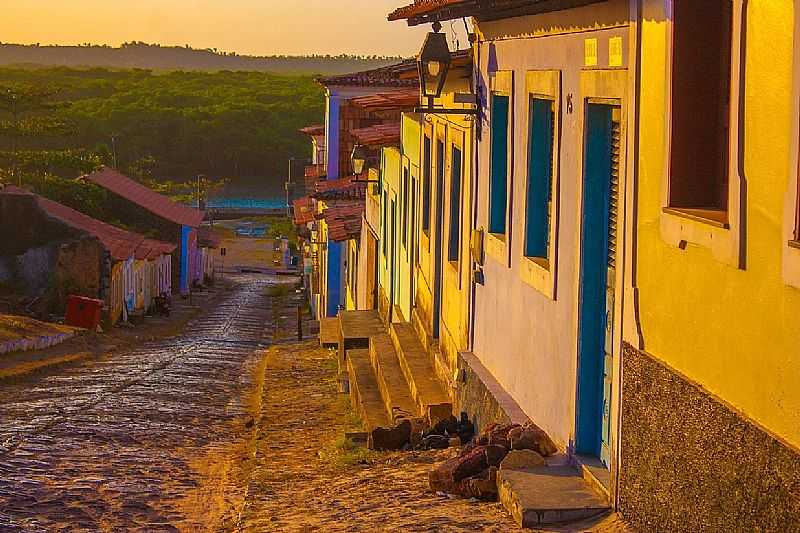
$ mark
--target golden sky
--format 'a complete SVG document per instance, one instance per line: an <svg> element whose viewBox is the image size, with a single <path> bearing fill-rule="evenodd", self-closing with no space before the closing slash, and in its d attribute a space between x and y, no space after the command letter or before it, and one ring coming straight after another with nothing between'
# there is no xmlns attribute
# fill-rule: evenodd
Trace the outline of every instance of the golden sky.
<svg viewBox="0 0 800 533"><path fill-rule="evenodd" d="M412 2L408 0L0 0L0 41L13 43L70 44L84 43L117 45L129 41L209 48L256 55L321 53L348 53L410 56L417 52L430 26L409 28L405 22L387 22L386 15L394 8ZM462 48L466 47L462 21L457 21L454 26L457 30ZM450 33L450 23L444 23L444 29Z"/></svg>

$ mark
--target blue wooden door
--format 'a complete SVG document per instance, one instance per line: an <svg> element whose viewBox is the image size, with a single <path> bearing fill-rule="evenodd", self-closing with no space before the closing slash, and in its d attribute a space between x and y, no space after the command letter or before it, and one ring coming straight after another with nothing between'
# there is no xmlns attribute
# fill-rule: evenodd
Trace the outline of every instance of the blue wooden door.
<svg viewBox="0 0 800 533"><path fill-rule="evenodd" d="M577 426L576 447L577 453L598 457L608 466L610 462L610 432L612 385L617 233L617 211L621 138L618 107L604 104L587 104L585 119L585 148L583 196L579 325Z"/></svg>

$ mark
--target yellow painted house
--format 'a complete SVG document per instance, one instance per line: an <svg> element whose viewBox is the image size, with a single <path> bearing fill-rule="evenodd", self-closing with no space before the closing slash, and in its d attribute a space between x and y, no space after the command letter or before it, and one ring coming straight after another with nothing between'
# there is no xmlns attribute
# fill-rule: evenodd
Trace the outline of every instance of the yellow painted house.
<svg viewBox="0 0 800 533"><path fill-rule="evenodd" d="M668 2L645 0L641 6L640 117L638 127L638 161L631 248L632 275L627 290L636 300L626 316L623 371L620 509L645 524L662 524L663 530L790 531L800 528L800 361L800 251L793 242L798 236L798 107L799 91L798 2L754 0L707 0L703 2ZM680 516L676 510L696 508L698 503L715 508ZM671 503L664 509L652 504L666 497Z"/></svg>

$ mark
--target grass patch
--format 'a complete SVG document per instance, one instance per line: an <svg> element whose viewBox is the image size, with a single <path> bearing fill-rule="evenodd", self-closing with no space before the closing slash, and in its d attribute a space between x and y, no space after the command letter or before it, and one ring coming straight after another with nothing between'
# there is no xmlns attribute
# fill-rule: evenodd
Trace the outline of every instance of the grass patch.
<svg viewBox="0 0 800 533"><path fill-rule="evenodd" d="M323 446L319 453L321 460L334 468L345 468L360 465L371 465L377 460L379 453L368 449L365 445L356 443L342 435L334 440Z"/></svg>

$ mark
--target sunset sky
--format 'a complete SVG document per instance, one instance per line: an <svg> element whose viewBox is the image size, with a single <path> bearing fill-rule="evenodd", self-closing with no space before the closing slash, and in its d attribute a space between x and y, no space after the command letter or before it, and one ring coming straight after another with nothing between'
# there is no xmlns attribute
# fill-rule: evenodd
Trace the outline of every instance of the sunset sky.
<svg viewBox="0 0 800 533"><path fill-rule="evenodd" d="M0 41L13 43L70 44L88 43L116 45L128 41L141 41L171 45L189 45L196 48L211 48L253 55L324 53L347 53L409 56L416 53L429 26L410 28L403 22L388 22L385 17L391 10L411 0L0 0ZM463 21L454 23L463 48L465 44ZM444 28L450 34L450 24L445 23Z"/></svg>

